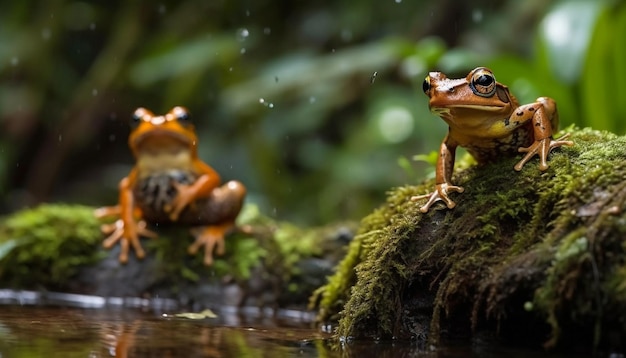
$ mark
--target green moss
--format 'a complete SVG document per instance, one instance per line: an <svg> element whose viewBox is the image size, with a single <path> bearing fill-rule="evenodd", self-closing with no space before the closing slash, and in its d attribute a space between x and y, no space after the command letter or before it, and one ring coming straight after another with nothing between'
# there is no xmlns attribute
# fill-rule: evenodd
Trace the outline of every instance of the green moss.
<svg viewBox="0 0 626 358"><path fill-rule="evenodd" d="M304 274L298 264L308 258L330 256L332 251L336 251L333 234L336 226L307 229L300 228L290 223L278 222L262 214L256 205L245 205L238 219L238 230L227 237L225 243L226 255L216 256L212 267L203 264L203 251L195 255L188 255L187 248L193 240L187 227L173 226L153 228L160 236L156 239L142 239L147 261L153 257L158 263L146 266L147 273L141 277L166 286L171 292L177 292L202 280L208 280L219 284L226 278L234 280L245 287L249 280L266 281L280 293L287 290L307 297L314 288L302 284ZM97 263L107 257L115 261L117 253L103 249L101 244L105 236L100 231L100 222L93 216L94 208L79 205L45 204L33 209L20 211L3 219L0 225L0 281L6 287L63 290L71 286L72 280L80 268Z"/></svg>
<svg viewBox="0 0 626 358"><path fill-rule="evenodd" d="M93 209L88 207L76 205L54 204L56 205L42 205L35 208L21 211L4 219L0 224L0 279L6 286L22 288L45 287L55 288L61 286L71 277L75 274L80 266L95 262L102 257L96 249L101 239L99 224L93 215Z"/></svg>
<svg viewBox="0 0 626 358"><path fill-rule="evenodd" d="M338 335L357 337L427 337L435 344L443 332L464 332L489 327L506 332L507 323L545 326L551 334L548 345L556 345L564 335L563 327L595 327L589 333L600 343L602 330L610 319L602 310L606 304L623 316L626 312L626 293L624 261L626 246L622 243L625 231L626 161L626 138L603 132L570 128L575 147L560 148L550 154L550 169L541 173L535 157L520 173L512 169L519 158L504 158L498 163L457 171L453 182L466 188L464 193L453 196L458 206L452 210L443 209L443 204L423 215L418 211L419 204L410 201L409 197L432 191L434 184L432 180L421 185L400 187L390 192L386 203L363 220L360 230L347 255L328 284L317 291L321 320L331 320L339 316Z"/></svg>

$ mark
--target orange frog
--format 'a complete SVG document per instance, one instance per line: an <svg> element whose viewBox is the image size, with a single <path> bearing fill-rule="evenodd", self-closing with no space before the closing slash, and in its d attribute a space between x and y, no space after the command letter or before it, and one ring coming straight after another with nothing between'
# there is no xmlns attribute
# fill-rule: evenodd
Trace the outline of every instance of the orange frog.
<svg viewBox="0 0 626 358"><path fill-rule="evenodd" d="M547 160L549 152L554 148L565 145L570 146L574 143L566 140L569 134L555 140L551 137L558 127L558 115L555 101L547 97L540 97L535 102L521 106L505 85L497 82L492 71L484 67L478 67L470 72L464 79L448 79L442 72L430 72L423 84L423 90L429 98L429 108L449 125L449 130L440 147L436 170L436 190L429 194L411 197L413 201L429 199L419 210L425 213L437 201L444 201L448 208L453 208L456 204L449 196L450 192L464 192L463 188L452 184L451 180L457 146L464 147L480 164L496 160L500 157L521 152L527 153L513 168L518 171L535 155L539 156L539 169L543 171L548 168Z"/></svg>
<svg viewBox="0 0 626 358"><path fill-rule="evenodd" d="M135 111L131 123L133 128L129 137L129 145L136 159L136 163L128 176L122 179L119 185L119 205L97 209L95 215L99 217L119 215L119 219L113 224L103 225L102 232L110 235L103 243L104 248L110 248L120 241L121 249L119 257L120 262L127 262L129 245L133 247L138 258L143 258L145 254L139 240L140 236L156 238L157 234L147 229L147 222L155 224L177 223L192 226L191 232L196 240L188 249L190 254L195 254L201 246L205 245L204 264L212 265L214 251L221 255L224 251L224 235L234 228L235 220L241 209L246 192L244 185L237 181L232 181L220 186L220 177L215 170L197 157L197 138L187 110L182 107L176 107L164 116L156 116L147 109L140 108Z"/></svg>

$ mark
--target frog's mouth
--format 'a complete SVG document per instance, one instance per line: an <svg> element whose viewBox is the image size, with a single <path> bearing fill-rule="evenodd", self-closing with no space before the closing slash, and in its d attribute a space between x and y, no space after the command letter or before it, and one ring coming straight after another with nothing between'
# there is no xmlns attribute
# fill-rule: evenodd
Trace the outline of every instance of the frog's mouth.
<svg viewBox="0 0 626 358"><path fill-rule="evenodd" d="M479 110L484 111L497 111L501 110L504 106L505 105L498 106L500 105L487 105L489 106L483 105L474 105L466 104L468 105L462 104L458 104L460 105L454 105L449 107L458 108L462 108Z"/></svg>
<svg viewBox="0 0 626 358"><path fill-rule="evenodd" d="M492 112L500 111L505 105L500 106L496 105L487 105L465 104L456 104L454 105L449 105L445 107L432 107L431 110L433 113L440 114L445 114L450 113L450 109L467 109L483 111Z"/></svg>
<svg viewBox="0 0 626 358"><path fill-rule="evenodd" d="M140 152L148 151L152 152L180 150L188 149L193 146L194 143L185 135L175 132L164 130L153 130L134 138L133 145Z"/></svg>

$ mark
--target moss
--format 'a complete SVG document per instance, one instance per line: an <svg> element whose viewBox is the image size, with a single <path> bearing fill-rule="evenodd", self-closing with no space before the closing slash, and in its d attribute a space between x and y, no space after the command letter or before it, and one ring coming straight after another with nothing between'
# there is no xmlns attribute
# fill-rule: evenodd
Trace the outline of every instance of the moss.
<svg viewBox="0 0 626 358"><path fill-rule="evenodd" d="M79 267L95 262L102 257L95 248L101 239L99 224L93 216L93 209L88 207L76 205L54 204L56 205L42 205L35 208L21 211L4 219L0 224L0 280L9 287L26 288L46 287L53 288L60 287L71 277L76 273Z"/></svg>
<svg viewBox="0 0 626 358"><path fill-rule="evenodd" d="M191 286L198 284L219 284L234 281L244 288L253 285L273 288L277 297L288 296L292 297L299 296L301 305L328 272L321 273L318 281L313 287L306 276L320 273L305 272L299 263L314 258L333 260L339 244L335 238L337 226L304 229L289 223L276 221L262 214L256 205L245 205L238 219L239 230L225 238L226 255L216 256L213 265L208 267L203 264L203 254L189 255L186 249L193 239L187 227L173 226L152 228L160 235L157 239L141 239L147 256L143 261L135 260L134 253L126 268L131 276L130 280L146 280L146 285L136 283L142 287L151 287L159 292L182 293ZM118 280L115 271L125 269L116 265L118 251L101 249L104 236L100 231L100 223L93 215L94 208L81 205L45 204L32 209L17 212L3 219L0 225L0 280L4 286L20 289L81 290L81 283L72 282L82 268L99 265L96 271L108 270L112 276L99 276L104 286L112 284L108 280Z"/></svg>
<svg viewBox="0 0 626 358"><path fill-rule="evenodd" d="M541 173L536 159L527 164L520 173L511 169L519 158L505 158L497 163L457 171L453 181L467 190L453 197L458 206L452 210L443 209L443 205L422 215L410 197L431 191L435 185L432 180L416 186L405 186L391 190L386 203L365 218L347 255L327 284L316 292L319 303L319 319L325 321L339 317L337 335L346 337L403 338L429 339L432 344L448 336L466 336L477 330L492 329L503 335L519 330L521 326L533 327L533 339L554 346L578 334L593 338L595 345L603 341L603 330L618 328L623 336L626 328L614 317L626 314L625 256L626 206L626 138L589 129L570 129L575 146L556 150L550 154L550 169ZM608 315L607 306L614 310Z"/></svg>

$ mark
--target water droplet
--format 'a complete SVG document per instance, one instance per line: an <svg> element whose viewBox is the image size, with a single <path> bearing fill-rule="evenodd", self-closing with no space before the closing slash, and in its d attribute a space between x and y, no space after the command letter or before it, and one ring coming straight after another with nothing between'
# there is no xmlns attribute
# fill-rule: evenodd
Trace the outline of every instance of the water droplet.
<svg viewBox="0 0 626 358"><path fill-rule="evenodd" d="M244 41L248 38L250 34L248 29L245 28L241 28L237 30L237 39L240 41Z"/></svg>
<svg viewBox="0 0 626 358"><path fill-rule="evenodd" d="M110 142L115 142L116 138L115 134L111 134L108 139L109 139Z"/></svg>
<svg viewBox="0 0 626 358"><path fill-rule="evenodd" d="M95 87L93 90L92 88L92 96L94 96L94 97L98 95L98 91Z"/></svg>
<svg viewBox="0 0 626 358"><path fill-rule="evenodd" d="M167 11L167 9L165 5L164 4L160 4L158 8L158 13L162 15L166 13Z"/></svg>
<svg viewBox="0 0 626 358"><path fill-rule="evenodd" d="M229 72L233 72L233 67L229 67L229 71L228 69Z"/></svg>
<svg viewBox="0 0 626 358"><path fill-rule="evenodd" d="M316 102L316 97L312 96L310 96L309 99L309 103L312 104Z"/></svg>
<svg viewBox="0 0 626 358"><path fill-rule="evenodd" d="M395 3L399 3L398 4L402 2L402 0L395 0Z"/></svg>
<svg viewBox="0 0 626 358"><path fill-rule="evenodd" d="M13 66L17 66L19 63L20 62L19 57L15 56L11 58L11 65Z"/></svg>
<svg viewBox="0 0 626 358"><path fill-rule="evenodd" d="M269 103L268 106L270 109L273 108L274 108L274 104L273 103Z"/></svg>
<svg viewBox="0 0 626 358"><path fill-rule="evenodd" d="M62 136L63 135L59 134L58 139L59 142L63 141L62 140Z"/></svg>
<svg viewBox="0 0 626 358"><path fill-rule="evenodd" d="M263 33L266 35L270 35L271 33L271 29L270 27L266 27L263 29Z"/></svg>
<svg viewBox="0 0 626 358"><path fill-rule="evenodd" d="M240 52L241 54L245 54L246 52L246 48L241 48Z"/></svg>
<svg viewBox="0 0 626 358"><path fill-rule="evenodd" d="M378 73L376 70L372 75L370 81L372 85L375 81Z"/></svg>
<svg viewBox="0 0 626 358"><path fill-rule="evenodd" d="M96 29L96 25L95 23L91 23L89 26L89 29L93 31L94 30Z"/></svg>
<svg viewBox="0 0 626 358"><path fill-rule="evenodd" d="M265 102L266 101L262 98L259 98L259 103L264 104Z"/></svg>

